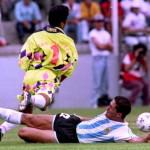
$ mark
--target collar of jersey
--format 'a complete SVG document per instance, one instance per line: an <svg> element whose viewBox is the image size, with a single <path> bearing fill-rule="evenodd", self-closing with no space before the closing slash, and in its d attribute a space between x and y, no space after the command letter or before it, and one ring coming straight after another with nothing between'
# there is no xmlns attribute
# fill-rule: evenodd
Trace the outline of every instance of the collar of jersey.
<svg viewBox="0 0 150 150"><path fill-rule="evenodd" d="M61 33L65 34L63 30L61 28L57 27L52 28L48 26L44 29L48 32L53 33Z"/></svg>

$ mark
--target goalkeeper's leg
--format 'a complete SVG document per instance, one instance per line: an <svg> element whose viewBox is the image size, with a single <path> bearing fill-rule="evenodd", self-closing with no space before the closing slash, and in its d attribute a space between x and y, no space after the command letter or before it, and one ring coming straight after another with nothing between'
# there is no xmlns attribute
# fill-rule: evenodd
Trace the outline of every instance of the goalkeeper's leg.
<svg viewBox="0 0 150 150"><path fill-rule="evenodd" d="M18 96L18 98L20 101L19 111L21 112L28 113L32 113L33 107L34 106L42 110L45 110L47 106L53 102L53 97L52 92L46 89L45 91L40 91L40 90L34 95L29 94L31 93L25 92L22 94L24 95ZM0 125L0 140L2 139L2 135L3 135L11 130L16 127L16 124L8 123L9 122L5 122Z"/></svg>
<svg viewBox="0 0 150 150"><path fill-rule="evenodd" d="M28 105L32 105L40 109L41 110L45 110L49 104L50 105L53 101L53 96L52 92L51 92L47 90L43 91L39 91L33 95L32 95L28 92L24 92L24 97L23 95L24 99L20 102L19 110L24 111Z"/></svg>

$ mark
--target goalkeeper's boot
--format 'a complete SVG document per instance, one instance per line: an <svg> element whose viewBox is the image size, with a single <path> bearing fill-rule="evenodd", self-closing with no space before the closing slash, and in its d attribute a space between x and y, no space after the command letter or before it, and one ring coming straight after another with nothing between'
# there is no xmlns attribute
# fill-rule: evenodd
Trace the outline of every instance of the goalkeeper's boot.
<svg viewBox="0 0 150 150"><path fill-rule="evenodd" d="M0 141L1 141L3 136L2 129L0 127Z"/></svg>
<svg viewBox="0 0 150 150"><path fill-rule="evenodd" d="M20 101L19 109L20 111L24 111L27 107L28 106L31 104L31 94L27 92L24 92L23 95L23 100Z"/></svg>

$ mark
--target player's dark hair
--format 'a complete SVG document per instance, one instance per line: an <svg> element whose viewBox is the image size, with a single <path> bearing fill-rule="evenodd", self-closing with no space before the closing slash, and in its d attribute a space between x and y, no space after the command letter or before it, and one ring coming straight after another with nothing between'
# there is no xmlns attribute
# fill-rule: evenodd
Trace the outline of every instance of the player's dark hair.
<svg viewBox="0 0 150 150"><path fill-rule="evenodd" d="M131 105L130 101L126 98L122 96L117 96L114 98L116 103L116 108L117 112L121 113L122 115L122 119L124 119L131 111Z"/></svg>
<svg viewBox="0 0 150 150"><path fill-rule="evenodd" d="M49 12L48 19L49 23L51 27L60 27L61 22L65 23L69 14L69 10L68 7L61 5L57 5L53 7L52 7Z"/></svg>

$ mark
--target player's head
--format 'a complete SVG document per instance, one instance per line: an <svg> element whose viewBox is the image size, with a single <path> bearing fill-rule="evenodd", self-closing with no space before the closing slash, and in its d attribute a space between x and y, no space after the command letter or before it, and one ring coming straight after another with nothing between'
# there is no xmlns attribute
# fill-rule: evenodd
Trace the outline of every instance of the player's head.
<svg viewBox="0 0 150 150"><path fill-rule="evenodd" d="M107 109L106 114L109 118L117 120L117 119L120 120L118 119L124 120L124 119L131 111L131 105L130 101L126 98L122 96L116 96L111 102Z"/></svg>
<svg viewBox="0 0 150 150"><path fill-rule="evenodd" d="M53 7L52 7L49 12L48 19L49 23L51 27L57 27L64 28L64 27L66 23L67 18L69 14L69 10L68 7L62 5L58 5Z"/></svg>
<svg viewBox="0 0 150 150"><path fill-rule="evenodd" d="M130 101L126 98L122 96L116 96L114 99L116 103L116 108L117 112L122 114L122 117L120 118L124 119L131 111L131 105Z"/></svg>

